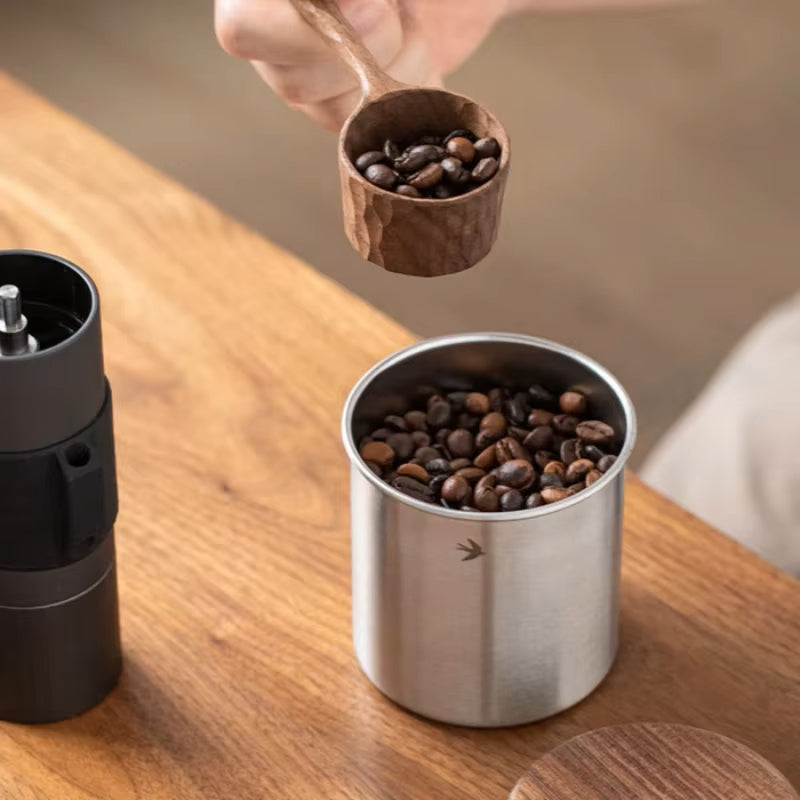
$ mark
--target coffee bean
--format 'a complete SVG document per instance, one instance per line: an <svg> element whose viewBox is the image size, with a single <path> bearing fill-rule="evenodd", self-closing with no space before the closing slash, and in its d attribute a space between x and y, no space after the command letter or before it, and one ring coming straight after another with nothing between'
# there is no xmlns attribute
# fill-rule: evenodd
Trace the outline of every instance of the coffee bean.
<svg viewBox="0 0 800 800"><path fill-rule="evenodd" d="M496 158L500 155L501 149L497 140L492 137L484 137L474 142L474 149L479 158Z"/></svg>
<svg viewBox="0 0 800 800"><path fill-rule="evenodd" d="M413 173L419 171L429 163L432 159L428 157L424 151L424 146L421 148L413 148L405 153L395 161L395 168L402 173Z"/></svg>
<svg viewBox="0 0 800 800"><path fill-rule="evenodd" d="M439 494L443 485L446 481L449 475L445 474L441 474L432 477L428 485L433 490L435 494Z"/></svg>
<svg viewBox="0 0 800 800"><path fill-rule="evenodd" d="M485 183L495 175L499 167L498 161L494 158L482 158L471 172L471 177L474 182L479 183Z"/></svg>
<svg viewBox="0 0 800 800"><path fill-rule="evenodd" d="M570 496L569 490L562 488L554 486L543 488L540 493L544 503L549 504L563 500Z"/></svg>
<svg viewBox="0 0 800 800"><path fill-rule="evenodd" d="M526 485L534 481L536 476L533 466L529 461L521 459L515 459L506 462L497 467L495 473L499 482L519 489L526 487Z"/></svg>
<svg viewBox="0 0 800 800"><path fill-rule="evenodd" d="M542 450L535 453L533 463L542 471L548 462L558 459L557 455L551 451Z"/></svg>
<svg viewBox="0 0 800 800"><path fill-rule="evenodd" d="M360 451L361 457L366 461L371 461L383 467L392 464L395 458L395 451L385 442L375 441L365 445Z"/></svg>
<svg viewBox="0 0 800 800"><path fill-rule="evenodd" d="M371 471L379 477L382 477L383 471L379 465L374 462L370 461L365 461L366 465L368 466Z"/></svg>
<svg viewBox="0 0 800 800"><path fill-rule="evenodd" d="M606 455L597 461L597 467L601 473L607 472L615 462L617 458L615 455Z"/></svg>
<svg viewBox="0 0 800 800"><path fill-rule="evenodd" d="M540 409L536 408L531 411L528 417L527 422L528 426L532 428L543 426L550 426L553 417L553 413L544 409Z"/></svg>
<svg viewBox="0 0 800 800"><path fill-rule="evenodd" d="M399 466L397 470L398 475L409 477L426 484L429 482L431 476L423 466L417 464L407 463Z"/></svg>
<svg viewBox="0 0 800 800"><path fill-rule="evenodd" d="M497 484L497 479L495 475L491 473L488 473L478 480L475 487L476 491L482 489L489 488L494 489Z"/></svg>
<svg viewBox="0 0 800 800"><path fill-rule="evenodd" d="M455 186L463 186L468 183L470 179L470 175L469 171L465 169L462 162L453 156L445 158L440 162L446 179L449 183Z"/></svg>
<svg viewBox="0 0 800 800"><path fill-rule="evenodd" d="M380 441L385 441L394 431L388 428L383 427L377 429L372 432L371 437L373 440Z"/></svg>
<svg viewBox="0 0 800 800"><path fill-rule="evenodd" d="M581 442L582 456L588 458L597 464L606 454L604 451L595 445L588 444L584 442Z"/></svg>
<svg viewBox="0 0 800 800"><path fill-rule="evenodd" d="M476 467L486 470L490 469L497 464L497 459L496 444L493 443L486 447L474 458L473 462Z"/></svg>
<svg viewBox="0 0 800 800"><path fill-rule="evenodd" d="M567 465L571 464L578 458L577 449L579 443L577 439L565 439L562 443L559 449L561 461Z"/></svg>
<svg viewBox="0 0 800 800"><path fill-rule="evenodd" d="M500 506L499 498L493 489L487 487L483 487L478 490L477 486L474 492L473 501L475 505L480 511L489 513L498 511Z"/></svg>
<svg viewBox="0 0 800 800"><path fill-rule="evenodd" d="M455 475L447 478L441 489L441 497L449 502L460 504L465 502L471 492L470 484L463 478Z"/></svg>
<svg viewBox="0 0 800 800"><path fill-rule="evenodd" d="M526 508L531 509L537 508L545 504L542 498L540 493L533 493L526 499L525 506Z"/></svg>
<svg viewBox="0 0 800 800"><path fill-rule="evenodd" d="M387 190L392 188L395 184L397 179L392 169L384 164L373 164L367 168L364 174L366 179L375 185Z"/></svg>
<svg viewBox="0 0 800 800"><path fill-rule="evenodd" d="M423 446L415 451L414 458L424 464L431 460L439 458L440 454L437 450L429 446Z"/></svg>
<svg viewBox="0 0 800 800"><path fill-rule="evenodd" d="M510 400L506 402L505 407L506 417L511 424L517 425L521 425L525 423L528 415L524 395L517 394Z"/></svg>
<svg viewBox="0 0 800 800"><path fill-rule="evenodd" d="M580 421L578 418L572 415L561 413L563 414L556 414L552 420L552 427L559 433L571 436L575 434L578 425Z"/></svg>
<svg viewBox="0 0 800 800"><path fill-rule="evenodd" d="M431 441L431 438L429 434L423 431L412 431L410 434L416 448L426 447L430 445Z"/></svg>
<svg viewBox="0 0 800 800"><path fill-rule="evenodd" d="M375 164L384 162L385 158L385 154L380 151L368 151L362 154L355 160L355 165L359 172L364 173L367 168Z"/></svg>
<svg viewBox="0 0 800 800"><path fill-rule="evenodd" d="M474 449L474 438L471 432L465 429L456 429L448 436L446 444L449 450L454 457L466 458L472 456Z"/></svg>
<svg viewBox="0 0 800 800"><path fill-rule="evenodd" d="M496 443L495 448L497 461L502 464L512 460L516 460L523 459L527 460L528 454L521 444L515 439L511 437L505 437Z"/></svg>
<svg viewBox="0 0 800 800"><path fill-rule="evenodd" d="M432 476L441 475L450 475L452 471L449 461L444 458L435 458L425 463L425 468Z"/></svg>
<svg viewBox="0 0 800 800"><path fill-rule="evenodd" d="M441 452L446 452L446 441L452 430L446 427L440 429L435 435L435 444L434 446L439 448Z"/></svg>
<svg viewBox="0 0 800 800"><path fill-rule="evenodd" d="M396 489L406 495L420 501L430 503L435 502L436 497L434 491L428 486L410 477L399 475L391 481L391 485Z"/></svg>
<svg viewBox="0 0 800 800"><path fill-rule="evenodd" d="M374 441L376 440L372 437L368 436L363 436L359 441L359 451L365 445Z"/></svg>
<svg viewBox="0 0 800 800"><path fill-rule="evenodd" d="M465 479L470 483L476 482L486 474L485 470L475 466L468 466L458 470L455 474Z"/></svg>
<svg viewBox="0 0 800 800"><path fill-rule="evenodd" d="M454 410L460 412L464 410L466 398L469 393L462 391L455 391L447 394L446 399Z"/></svg>
<svg viewBox="0 0 800 800"><path fill-rule="evenodd" d="M529 432L527 428L523 428L516 426L510 425L507 432L509 436L511 436L519 442L522 443L527 436Z"/></svg>
<svg viewBox="0 0 800 800"><path fill-rule="evenodd" d="M556 487L560 488L564 486L564 481L560 475L553 473L549 473L547 474L543 474L539 480L541 488Z"/></svg>
<svg viewBox="0 0 800 800"><path fill-rule="evenodd" d="M610 425L598 420L583 421L577 426L576 431L579 438L591 444L599 445L606 444L613 440L615 436L615 431Z"/></svg>
<svg viewBox="0 0 800 800"><path fill-rule="evenodd" d="M587 474L585 478L585 483L587 487L591 485L602 477L603 473L598 469L591 469Z"/></svg>
<svg viewBox="0 0 800 800"><path fill-rule="evenodd" d="M450 421L452 413L450 405L442 399L440 399L430 405L427 414L427 423L434 428L439 428L445 425Z"/></svg>
<svg viewBox="0 0 800 800"><path fill-rule="evenodd" d="M384 418L384 426L394 431L406 432L408 429L408 425L404 417L397 415L389 415Z"/></svg>
<svg viewBox="0 0 800 800"><path fill-rule="evenodd" d="M504 390L498 387L490 390L487 394L491 410L493 411L500 412L506 399L506 394Z"/></svg>
<svg viewBox="0 0 800 800"><path fill-rule="evenodd" d="M566 414L577 415L579 416L585 414L587 407L587 401L584 395L575 391L567 391L562 394L559 399L559 406L562 412Z"/></svg>
<svg viewBox="0 0 800 800"><path fill-rule="evenodd" d="M513 490L510 486L499 484L495 487L495 492L502 501L502 497L508 492Z"/></svg>
<svg viewBox="0 0 800 800"><path fill-rule="evenodd" d="M507 421L505 417L502 413L495 411L491 411L482 418L479 426L481 430L493 430L498 431L504 434L507 429Z"/></svg>
<svg viewBox="0 0 800 800"><path fill-rule="evenodd" d="M396 187L396 193L403 196L415 198L421 198L422 195L419 190L412 186L405 184Z"/></svg>
<svg viewBox="0 0 800 800"><path fill-rule="evenodd" d="M472 414L477 415L482 417L489 413L490 409L489 400L487 396L482 393L474 392L468 394L465 400L465 409Z"/></svg>
<svg viewBox="0 0 800 800"><path fill-rule="evenodd" d="M407 430L412 431L427 431L427 418L425 412L418 410L414 410L407 412L404 416Z"/></svg>
<svg viewBox="0 0 800 800"><path fill-rule="evenodd" d="M594 469L594 463L587 459L579 459L572 462L567 469L566 474L566 480L568 484L573 484L583 480L590 471Z"/></svg>
<svg viewBox="0 0 800 800"><path fill-rule="evenodd" d="M585 489L586 485L585 481L579 481L581 482L570 485L567 489L569 495L571 496L577 494Z"/></svg>
<svg viewBox="0 0 800 800"><path fill-rule="evenodd" d="M525 501L521 493L516 489L513 488L501 496L500 505L503 511L516 511L523 508Z"/></svg>
<svg viewBox="0 0 800 800"><path fill-rule="evenodd" d="M472 142L474 142L476 138L474 134L470 131L465 129L456 129L445 136L442 143L445 147L452 139L457 137L464 138Z"/></svg>
<svg viewBox="0 0 800 800"><path fill-rule="evenodd" d="M532 406L543 409L554 410L557 404L556 396L546 388L540 385L531 385L528 390L529 398Z"/></svg>
<svg viewBox="0 0 800 800"><path fill-rule="evenodd" d="M431 188L441 181L443 174L441 164L433 162L424 167L409 178L408 183L412 186L418 189L422 189Z"/></svg>
<svg viewBox="0 0 800 800"><path fill-rule="evenodd" d="M480 452L503 437L504 433L503 431L494 429L485 429L479 430L475 437L475 446Z"/></svg>
<svg viewBox="0 0 800 800"><path fill-rule="evenodd" d="M461 457L463 458L456 458L450 461L450 465L451 469L454 473L462 469L472 467L472 463L470 459Z"/></svg>
<svg viewBox="0 0 800 800"><path fill-rule="evenodd" d="M469 139L462 137L454 137L449 139L445 147L448 154L457 158L465 164L471 164L475 157L475 149L472 143Z"/></svg>
<svg viewBox="0 0 800 800"><path fill-rule="evenodd" d="M544 466L543 475L554 474L563 479L567 470L564 464L559 461L552 461Z"/></svg>
<svg viewBox="0 0 800 800"><path fill-rule="evenodd" d="M467 412L462 412L457 419L457 423L458 427L467 429L472 432L477 431L481 417L470 414Z"/></svg>
<svg viewBox="0 0 800 800"><path fill-rule="evenodd" d="M401 153L400 147L394 142L387 139L384 143L383 150L385 157L391 161L393 161L400 157Z"/></svg>
<svg viewBox="0 0 800 800"><path fill-rule="evenodd" d="M393 434L386 439L386 444L392 448L399 460L407 460L411 457L415 450L414 443L411 437L408 433L398 433Z"/></svg>
<svg viewBox="0 0 800 800"><path fill-rule="evenodd" d="M553 446L554 435L552 429L548 426L543 425L535 428L524 438L523 443L527 450L534 453L541 450L547 450Z"/></svg>

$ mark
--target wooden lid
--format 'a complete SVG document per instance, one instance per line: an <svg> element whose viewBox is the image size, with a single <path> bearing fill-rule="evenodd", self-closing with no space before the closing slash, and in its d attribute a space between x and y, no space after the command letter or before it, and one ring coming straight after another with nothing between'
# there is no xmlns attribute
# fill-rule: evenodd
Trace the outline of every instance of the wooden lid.
<svg viewBox="0 0 800 800"><path fill-rule="evenodd" d="M654 723L624 725L600 729L572 739L534 763L519 782L510 796L510 800L798 800L798 796L783 775L766 760L741 744L717 734L686 726Z"/></svg>

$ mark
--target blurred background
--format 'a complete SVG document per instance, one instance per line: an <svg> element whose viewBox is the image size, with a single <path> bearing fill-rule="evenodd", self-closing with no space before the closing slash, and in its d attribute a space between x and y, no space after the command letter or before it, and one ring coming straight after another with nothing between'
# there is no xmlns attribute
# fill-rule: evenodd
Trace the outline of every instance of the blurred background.
<svg viewBox="0 0 800 800"><path fill-rule="evenodd" d="M518 17L501 24L475 57L450 79L449 85L491 107L506 123L515 149L500 241L485 262L461 275L425 281L385 274L350 251L341 230L335 139L277 101L248 65L224 55L215 43L211 0L0 0L0 65L40 93L382 309L420 335L475 329L513 330L557 339L586 351L610 367L630 390L641 416L642 434L638 460L698 391L733 344L768 308L800 288L800 153L800 4L795 0L730 0L680 9Z"/></svg>

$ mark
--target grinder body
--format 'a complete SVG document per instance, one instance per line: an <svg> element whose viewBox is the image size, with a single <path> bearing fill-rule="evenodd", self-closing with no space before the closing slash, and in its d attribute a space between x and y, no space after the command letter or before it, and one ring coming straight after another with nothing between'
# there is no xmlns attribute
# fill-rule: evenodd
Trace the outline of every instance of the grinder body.
<svg viewBox="0 0 800 800"><path fill-rule="evenodd" d="M98 292L90 278L76 266L58 257L32 251L0 251L0 283L19 287L24 317L35 351L0 356L0 720L28 723L51 722L69 717L95 706L113 687L119 678L122 663L119 630L114 535L117 501L111 391L104 375Z"/></svg>

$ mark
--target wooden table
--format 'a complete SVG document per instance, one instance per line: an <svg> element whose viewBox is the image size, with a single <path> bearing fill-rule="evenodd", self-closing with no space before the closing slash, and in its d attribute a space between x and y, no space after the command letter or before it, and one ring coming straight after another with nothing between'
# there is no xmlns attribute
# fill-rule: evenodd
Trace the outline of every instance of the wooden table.
<svg viewBox="0 0 800 800"><path fill-rule="evenodd" d="M14 800L336 798L414 799L504 798L530 761L578 732L633 719L687 722L735 737L771 760L800 786L800 586L632 479L627 496L623 586L623 639L617 666L599 690L576 708L542 724L492 731L451 728L411 716L382 697L359 672L350 645L347 465L339 442L339 415L344 397L356 378L377 359L412 340L411 334L309 268L0 74L0 247L29 247L57 252L83 265L98 282L103 299L106 367L115 392L121 512L117 528L126 668L120 686L102 706L72 721L44 727L0 726L0 796Z"/></svg>

